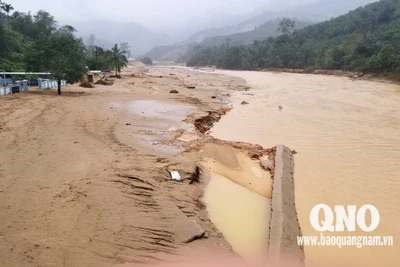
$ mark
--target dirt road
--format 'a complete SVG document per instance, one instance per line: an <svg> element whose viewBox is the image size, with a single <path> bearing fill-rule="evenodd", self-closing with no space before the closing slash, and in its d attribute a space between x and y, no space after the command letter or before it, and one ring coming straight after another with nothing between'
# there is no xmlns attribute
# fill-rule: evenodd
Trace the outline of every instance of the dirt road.
<svg viewBox="0 0 400 267"><path fill-rule="evenodd" d="M164 259L165 255L179 256L220 251L231 253L231 248L211 224L199 199L202 193L202 184L189 185L188 180L180 183L170 181L168 169L178 169L184 178L188 178L199 160L196 152L176 154L154 144L153 139L160 139L179 150L175 134L182 134L181 125L175 125L176 129L166 131L163 118L158 118L132 112L129 108L133 100L149 100L190 106L189 113L198 113L222 107L230 90L244 90L244 81L213 74L194 72L180 69L152 68L148 71L138 68L128 68L113 86L97 86L91 89L67 85L62 96L57 96L55 90L38 91L33 89L29 92L0 98L0 266L110 266L124 264L146 263ZM192 132L185 137L195 139L197 134ZM169 94L172 89L178 90L180 94Z"/></svg>

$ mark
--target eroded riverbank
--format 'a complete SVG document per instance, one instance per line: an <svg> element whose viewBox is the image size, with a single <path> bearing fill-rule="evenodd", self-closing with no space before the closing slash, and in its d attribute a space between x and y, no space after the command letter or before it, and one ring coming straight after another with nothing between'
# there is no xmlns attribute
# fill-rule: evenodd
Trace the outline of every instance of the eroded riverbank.
<svg viewBox="0 0 400 267"><path fill-rule="evenodd" d="M243 80L216 74L208 74L175 69L139 68L125 69L121 79L116 79L113 86L98 86L89 89L72 86L65 87L61 97L53 90L39 91L35 90L0 99L0 131L2 158L0 165L0 266L46 266L50 263L55 266L126 266L159 262L171 258L175 261L196 256L208 257L219 255L236 258L229 244L211 222L201 199L205 181L198 182L192 177L202 160L201 148L206 144L229 145L254 157L273 152L246 143L230 143L205 136L197 126L201 125L206 132L216 122L208 116L219 114L218 119L225 114L229 96L236 91L245 91ZM184 180L180 183L171 181L169 170L178 170ZM177 90L178 94L171 94L170 90ZM188 115L185 122L181 120Z"/></svg>

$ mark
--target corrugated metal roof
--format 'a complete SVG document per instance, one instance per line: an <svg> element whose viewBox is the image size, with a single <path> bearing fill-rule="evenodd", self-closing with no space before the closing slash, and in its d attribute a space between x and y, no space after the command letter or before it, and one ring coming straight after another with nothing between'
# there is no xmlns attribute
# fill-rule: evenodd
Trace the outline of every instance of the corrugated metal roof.
<svg viewBox="0 0 400 267"><path fill-rule="evenodd" d="M0 72L0 74L13 75L51 75L51 73L39 72Z"/></svg>

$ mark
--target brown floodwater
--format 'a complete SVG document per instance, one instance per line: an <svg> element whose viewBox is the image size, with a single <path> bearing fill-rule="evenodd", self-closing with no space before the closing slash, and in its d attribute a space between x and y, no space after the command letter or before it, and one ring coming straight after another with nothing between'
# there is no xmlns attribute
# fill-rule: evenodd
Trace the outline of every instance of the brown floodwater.
<svg viewBox="0 0 400 267"><path fill-rule="evenodd" d="M333 209L334 205L356 205L360 207L366 204L374 205L380 211L381 219L379 227L369 235L394 237L394 247L364 247L360 249L352 247L305 247L307 266L398 266L400 259L400 208L400 199L397 194L400 190L400 87L394 84L355 80L341 77L279 73L234 71L218 71L221 73L245 79L251 88L250 92L236 92L231 99L234 109L221 119L212 130L212 135L223 140L249 142L263 145L268 148L282 143L299 152L295 157L296 204L303 235L307 236L320 235L312 227L309 218L311 210L317 204L326 204ZM344 235L366 235L358 228L355 233L344 232ZM241 101L247 101L250 105L241 105Z"/></svg>
<svg viewBox="0 0 400 267"><path fill-rule="evenodd" d="M271 174L261 168L260 161L252 159L244 152L233 148L229 146L223 146L211 144L206 144L203 148L202 154L203 158L202 162L208 182L204 195L203 201L205 202L210 219L223 235L237 253L250 262L254 262L263 261L266 257L266 252L268 248L269 227L271 203L272 181Z"/></svg>

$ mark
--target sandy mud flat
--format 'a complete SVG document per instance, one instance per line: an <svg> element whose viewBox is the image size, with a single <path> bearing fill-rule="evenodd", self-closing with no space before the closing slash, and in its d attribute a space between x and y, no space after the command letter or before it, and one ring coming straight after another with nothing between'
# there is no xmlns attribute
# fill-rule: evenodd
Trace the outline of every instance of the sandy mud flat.
<svg viewBox="0 0 400 267"><path fill-rule="evenodd" d="M90 89L67 85L61 97L53 90L39 91L33 88L29 92L0 98L0 266L126 266L151 263L167 260L174 261L201 255L224 255L238 257L232 248L244 254L263 250L267 244L260 234L268 236L268 227L254 226L251 235L258 240L249 252L234 245L248 237L232 234L232 229L223 228L235 219L235 211L254 205L247 215L254 217L256 224L262 224L269 220L267 212L262 216L255 214L257 209L267 209L270 200L274 150L249 144L219 140L207 135L214 123L229 111L230 94L248 90L243 80L219 74L173 68L129 66L123 73L122 79L116 79L113 86L98 85ZM236 193L248 196L241 207L212 205L218 203L221 188L236 188ZM170 170L177 170L184 179L180 182L171 181ZM217 217L223 207L231 209L226 217ZM240 220L232 226L253 227ZM234 196L226 191L226 201ZM210 211L204 207L208 201ZM217 229L218 223L225 232ZM170 93L173 89L179 93Z"/></svg>

